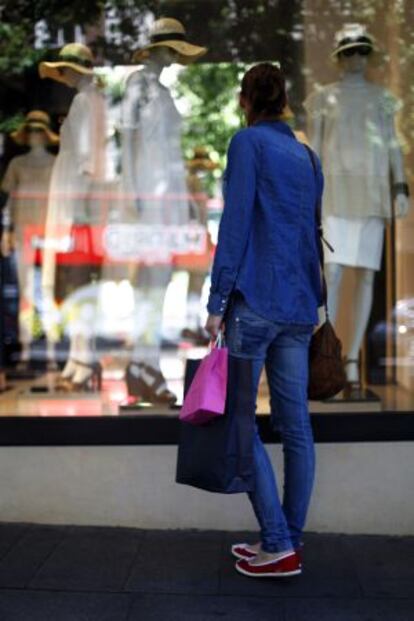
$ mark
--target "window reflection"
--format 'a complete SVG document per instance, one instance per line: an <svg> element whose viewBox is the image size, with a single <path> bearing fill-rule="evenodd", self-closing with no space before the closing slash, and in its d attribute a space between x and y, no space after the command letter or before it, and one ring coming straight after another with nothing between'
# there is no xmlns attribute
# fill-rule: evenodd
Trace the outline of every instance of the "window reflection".
<svg viewBox="0 0 414 621"><path fill-rule="evenodd" d="M262 60L279 61L288 77L290 101L283 120L293 126L300 141L309 142L322 157L325 172L324 227L335 253L326 252L331 314L336 321L349 359L349 379L356 389L397 383L414 393L411 357L409 307L412 296L412 212L407 192L413 168L410 69L412 46L409 37L414 17L407 1L391 9L386 24L381 17L383 1L339 3L334 0L293 1L286 10L277 2L202 1L157 3L108 3L104 12L100 3L75 4L70 25L64 10L46 2L43 15L22 16L20 7L7 3L3 16L9 28L0 43L2 104L0 109L2 217L2 365L13 377L30 378L24 389L29 391L33 382L71 398L78 392L112 394L107 412L118 413L118 403L150 402L168 406L180 400L186 355L208 343L203 329L211 263L222 206L222 190L228 141L242 123L237 105L240 77L248 66Z"/></svg>

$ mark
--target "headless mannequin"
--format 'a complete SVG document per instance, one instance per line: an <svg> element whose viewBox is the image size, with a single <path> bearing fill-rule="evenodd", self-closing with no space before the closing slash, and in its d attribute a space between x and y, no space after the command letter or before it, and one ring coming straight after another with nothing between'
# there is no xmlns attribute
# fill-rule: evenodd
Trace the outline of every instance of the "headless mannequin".
<svg viewBox="0 0 414 621"><path fill-rule="evenodd" d="M31 264L27 265L23 253L24 236L26 227L32 225L44 226L46 215L45 201L49 187L50 177L55 157L46 150L47 136L43 130L27 128L27 144L30 150L23 156L19 156L11 162L10 170L13 186L6 190L16 192L16 203L10 214L10 209L6 206L3 216L4 231L2 236L1 247L3 256L7 256L15 249L15 239L17 240L19 285L20 289L19 332L22 346L21 357L21 363L26 366L30 358L30 346L33 339L33 332L32 327L25 319L24 314L28 304L31 312L38 311L42 324L44 317L44 301L41 294L41 268L34 265L34 256ZM48 338L46 355L48 364L53 366L53 344ZM33 199L23 198L19 200L18 195L19 190L24 193L32 191L38 194ZM6 171L5 183L8 176ZM15 229L11 232L10 226ZM30 200L34 201L33 205Z"/></svg>
<svg viewBox="0 0 414 621"><path fill-rule="evenodd" d="M93 362L93 353L91 345L91 331L89 323L81 319L71 323L70 347L68 360L62 372L57 386L66 390L72 390L83 389L97 370L97 366ZM91 86L93 79L93 75L84 75L69 67L64 67L60 69L62 77L67 85L79 91L86 89ZM86 187L91 179L92 171L88 169L88 164L85 164L78 173L82 178ZM72 190L79 191L75 186ZM54 278L49 278L50 282Z"/></svg>
<svg viewBox="0 0 414 621"><path fill-rule="evenodd" d="M346 372L348 381L351 385L360 386L360 376L358 358L370 316L372 305L375 270L371 269L358 267L356 271L357 284L354 302L355 319L349 348L346 354ZM326 274L328 289L328 305L331 319L334 323L337 316L339 293L344 273L348 266L330 261L326 266ZM367 64L367 56L355 54L351 56L340 56L338 60L339 66L343 72L344 79L359 80L364 81ZM323 151L323 116L318 116L312 119L312 144L317 153L321 155ZM394 157L390 159L391 172L394 182L404 182L403 163L401 153L394 153ZM404 217L407 213L409 208L409 198L402 193L395 196L394 203L394 215L398 218ZM352 185L352 178L348 181Z"/></svg>
<svg viewBox="0 0 414 621"><path fill-rule="evenodd" d="M186 218L182 205L177 202L169 202L169 195L185 195L185 171L179 146L180 118L168 90L160 84L159 79L164 68L176 62L177 54L167 46L161 46L151 50L144 62L144 67L129 77L124 101L122 147L122 183L124 192L137 198L127 202L127 218L130 222L154 226L186 223ZM170 263L152 265L150 256L148 263L137 267L133 284L139 305L143 301L150 305L146 323L135 342L131 363L128 367L126 376L129 393L152 401L173 402L176 398L168 390L160 369L161 329L163 309L166 290L171 278L172 268ZM145 383L154 387L152 393L146 391ZM186 201L181 201L188 210ZM154 132L150 136L150 126Z"/></svg>
<svg viewBox="0 0 414 621"><path fill-rule="evenodd" d="M124 191L135 194L137 190L135 182L136 176L136 170L135 166L136 156L136 129L129 127L123 127L122 143L122 173ZM168 47L158 47L151 51L145 61L145 65L142 71L150 75L154 78L159 81L162 72L164 68L169 66L175 61L176 53Z"/></svg>

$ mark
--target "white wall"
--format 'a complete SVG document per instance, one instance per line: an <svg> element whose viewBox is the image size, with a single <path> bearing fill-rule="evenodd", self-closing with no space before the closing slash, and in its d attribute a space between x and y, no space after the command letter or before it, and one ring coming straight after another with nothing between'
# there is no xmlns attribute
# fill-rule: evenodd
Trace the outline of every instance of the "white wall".
<svg viewBox="0 0 414 621"><path fill-rule="evenodd" d="M227 496L206 493L174 483L176 447L115 446L86 447L0 447L0 521L18 521L40 523L128 526L144 528L191 528L236 530L256 528L255 520L245 495ZM324 532L395 534L414 534L414 474L413 443L371 443L317 444L317 478L306 530ZM277 471L281 472L282 455L280 445L268 445Z"/></svg>

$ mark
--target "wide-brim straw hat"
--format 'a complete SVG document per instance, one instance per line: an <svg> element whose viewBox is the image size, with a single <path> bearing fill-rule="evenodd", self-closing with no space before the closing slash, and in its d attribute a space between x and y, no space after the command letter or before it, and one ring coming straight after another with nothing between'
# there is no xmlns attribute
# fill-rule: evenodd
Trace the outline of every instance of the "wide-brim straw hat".
<svg viewBox="0 0 414 621"><path fill-rule="evenodd" d="M194 62L199 58L207 53L207 48L190 43L186 39L186 32L182 23L175 19L171 18L161 18L153 23L150 33L150 42L145 46L135 51L133 57L133 61L137 63L141 62L147 58L151 50L160 47L168 47L178 53L177 63L184 65L190 64Z"/></svg>
<svg viewBox="0 0 414 621"><path fill-rule="evenodd" d="M211 159L207 147L195 147L192 158L186 162L187 168L191 170L204 170L208 171L217 169L219 166L219 164Z"/></svg>
<svg viewBox="0 0 414 621"><path fill-rule="evenodd" d="M37 129L41 130L45 133L49 145L57 145L59 142L59 136L50 129L50 117L46 112L39 110L33 110L28 113L24 121L17 130L10 134L12 139L19 145L27 145L28 141L28 129Z"/></svg>
<svg viewBox="0 0 414 621"><path fill-rule="evenodd" d="M59 74L59 69L64 68L70 68L79 73L85 75L93 75L93 56L91 50L85 45L78 43L71 43L64 46L59 53L59 60L55 62L48 62L44 61L39 64L39 73L41 78L50 78L60 82L65 83L65 79Z"/></svg>
<svg viewBox="0 0 414 621"><path fill-rule="evenodd" d="M366 26L359 24L347 24L335 34L335 46L331 56L336 59L340 53L348 49L365 47L372 52L376 50L375 39L367 31Z"/></svg>

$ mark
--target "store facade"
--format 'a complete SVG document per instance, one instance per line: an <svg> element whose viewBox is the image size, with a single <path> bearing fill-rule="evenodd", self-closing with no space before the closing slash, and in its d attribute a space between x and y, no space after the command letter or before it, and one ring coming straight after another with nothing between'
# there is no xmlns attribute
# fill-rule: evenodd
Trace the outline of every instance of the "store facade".
<svg viewBox="0 0 414 621"><path fill-rule="evenodd" d="M367 443L368 462L375 464L374 443L386 443L391 455L406 450L414 435L414 216L410 194L414 170L413 68L414 48L414 8L408 0L300 0L275 2L221 0L138 2L72 3L70 11L46 2L38 16L30 3L3 3L0 48L0 161L2 218L0 423L3 447L72 447L137 445L134 450L172 449L178 438L178 410L182 397L186 359L202 356L208 343L204 331L209 275L223 202L222 189L228 141L243 123L238 106L238 88L243 72L255 62L278 62L287 76L290 106L282 118L321 155L326 177L324 212L325 235L337 252L327 255L330 310L343 343L348 383L347 390L332 401L310 403L317 443ZM260 423L266 442L277 442L267 424L267 389L264 377L259 398ZM335 457L334 446L327 463Z"/></svg>

